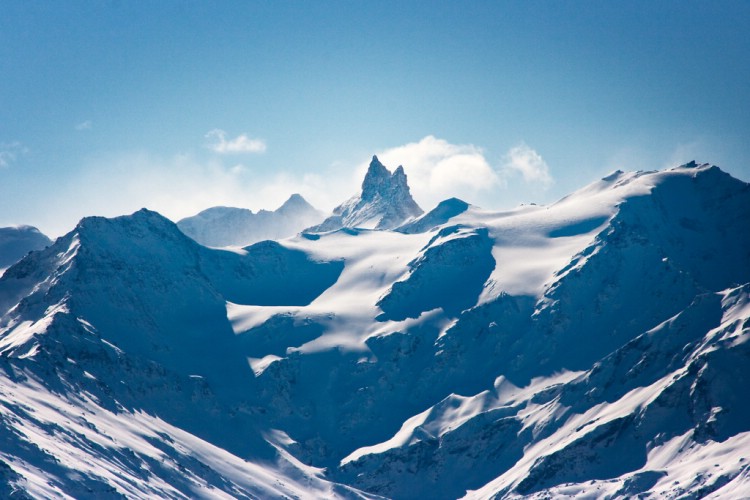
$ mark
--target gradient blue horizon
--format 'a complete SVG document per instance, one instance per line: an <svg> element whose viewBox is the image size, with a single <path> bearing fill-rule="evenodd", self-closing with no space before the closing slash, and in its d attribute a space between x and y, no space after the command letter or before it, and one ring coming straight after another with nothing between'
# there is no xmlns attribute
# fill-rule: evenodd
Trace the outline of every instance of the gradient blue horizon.
<svg viewBox="0 0 750 500"><path fill-rule="evenodd" d="M614 169L660 168L678 156L714 163L743 180L750 178L750 41L745 31L750 15L749 2L327 2L319 5L301 2L8 2L0 5L0 148L1 225L13 223L48 224L60 196L96 158L141 153L162 157L186 154L208 159L204 134L219 127L232 137L244 132L267 142L266 153L242 157L243 164L257 173L322 171L334 162L354 165L377 151L434 136L456 144L474 144L496 165L511 147L524 142L542 155L557 182L541 199L548 202ZM498 208L516 200L510 193L498 191ZM85 205L85 198L68 201Z"/></svg>

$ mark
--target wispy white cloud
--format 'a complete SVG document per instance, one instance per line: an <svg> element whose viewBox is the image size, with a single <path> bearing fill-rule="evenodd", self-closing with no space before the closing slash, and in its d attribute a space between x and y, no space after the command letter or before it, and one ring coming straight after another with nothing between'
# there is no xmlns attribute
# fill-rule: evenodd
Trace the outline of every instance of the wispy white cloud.
<svg viewBox="0 0 750 500"><path fill-rule="evenodd" d="M79 123L74 126L75 130L80 131L84 131L91 130L93 126L93 122L90 120L86 120L84 121Z"/></svg>
<svg viewBox="0 0 750 500"><path fill-rule="evenodd" d="M244 133L232 139L227 139L227 135L225 131L220 129L213 129L204 136L212 141L207 147L215 152L222 154L255 153L263 153L266 149L266 145L264 141L260 139L254 139L249 137Z"/></svg>
<svg viewBox="0 0 750 500"><path fill-rule="evenodd" d="M427 209L449 197L460 197L472 203L480 195L502 186L502 180L487 160L482 149L472 144L457 145L430 135L419 141L388 149L378 153L379 159L392 170L399 165L403 165L415 199ZM361 175L366 165L358 169Z"/></svg>
<svg viewBox="0 0 750 500"><path fill-rule="evenodd" d="M235 206L254 210L278 208L292 193L299 193L313 205L325 211L329 210L352 193L355 188L349 184L349 178L338 170L331 175L306 173L271 172L255 169L241 163L225 162L221 156L206 160L189 154L162 157L143 152L113 154L90 159L81 170L48 196L49 206L57 206L56 211L48 211L40 216L39 223L51 234L57 236L70 230L80 218L90 215L113 216L131 213L143 207L155 210L175 221L213 206Z"/></svg>
<svg viewBox="0 0 750 500"><path fill-rule="evenodd" d="M299 193L314 206L326 212L356 193L361 183L370 158L352 168L352 163L339 162L311 171L276 171L254 168L243 162L228 161L222 155L205 159L198 155L185 154L162 157L147 153L118 153L92 159L75 175L48 195L49 205L60 207L53 212L47 211L38 222L51 234L58 235L70 230L81 217L89 215L114 216L132 212L142 207L153 209L174 220L193 215L206 208L219 205L271 210L277 208L293 193ZM457 145L433 136L428 136L419 141L375 152L384 164L392 170L403 164L416 200L425 210L429 210L442 200L454 196L486 208L511 207L518 196L524 197L538 185L526 184L519 170L513 170L517 189L508 189L513 180L502 167L492 167L482 149L472 144ZM527 152L528 162L537 166L538 173L530 174L532 179L546 179L535 156Z"/></svg>
<svg viewBox="0 0 750 500"><path fill-rule="evenodd" d="M23 155L28 153L28 148L26 147L18 141L14 141L12 142L0 142L0 168L7 168L18 159L19 155Z"/></svg>
<svg viewBox="0 0 750 500"><path fill-rule="evenodd" d="M505 161L502 167L502 171L505 177L511 178L520 175L524 182L528 184L534 184L546 188L553 184L554 180L550 173L549 168L547 164L539 153L523 142L509 150L505 156Z"/></svg>

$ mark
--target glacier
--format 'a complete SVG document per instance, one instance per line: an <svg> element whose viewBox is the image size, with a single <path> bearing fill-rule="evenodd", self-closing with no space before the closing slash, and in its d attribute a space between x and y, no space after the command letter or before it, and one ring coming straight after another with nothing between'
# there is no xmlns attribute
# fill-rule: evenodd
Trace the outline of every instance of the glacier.
<svg viewBox="0 0 750 500"><path fill-rule="evenodd" d="M294 236L225 249L203 247L158 213L146 210L111 219L90 216L46 248L31 252L0 276L0 496L82 498L132 497L199 498L632 498L740 498L750 496L750 405L746 397L750 378L750 185L709 164L691 163L664 171L614 172L550 205L526 205L499 213L450 198L425 214L411 198L403 169L390 172L374 157L359 193L336 209L329 219Z"/></svg>

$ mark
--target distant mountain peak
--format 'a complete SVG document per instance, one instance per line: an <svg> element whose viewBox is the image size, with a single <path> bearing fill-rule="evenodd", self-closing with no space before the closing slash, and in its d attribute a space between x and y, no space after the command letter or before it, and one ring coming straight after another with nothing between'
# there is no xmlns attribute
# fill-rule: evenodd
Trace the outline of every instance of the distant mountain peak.
<svg viewBox="0 0 750 500"><path fill-rule="evenodd" d="M284 204L293 203L298 203L302 202L307 203L307 201L298 193L293 193Z"/></svg>
<svg viewBox="0 0 750 500"><path fill-rule="evenodd" d="M361 186L361 192L334 209L333 214L320 225L312 227L308 231L317 232L322 232L334 230L346 227L361 227L379 229L393 229L421 215L423 211L412 198L403 166L399 166L391 173L380 161L377 156L373 156Z"/></svg>
<svg viewBox="0 0 750 500"><path fill-rule="evenodd" d="M289 213L290 212L315 210L300 194L296 193L290 196L277 210L277 212Z"/></svg>
<svg viewBox="0 0 750 500"><path fill-rule="evenodd" d="M294 235L310 225L319 222L324 218L324 214L312 206L299 193L292 194L276 211L261 210L255 213L245 208L223 207L214 207L204 210L196 215L178 221L177 225L182 232L203 245L218 247L229 246L246 246L263 240L287 238Z"/></svg>

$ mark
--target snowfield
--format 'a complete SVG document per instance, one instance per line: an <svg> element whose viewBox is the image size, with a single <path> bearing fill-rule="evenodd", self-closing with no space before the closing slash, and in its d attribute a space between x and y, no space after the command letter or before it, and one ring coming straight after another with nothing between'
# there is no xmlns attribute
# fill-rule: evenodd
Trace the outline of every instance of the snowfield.
<svg viewBox="0 0 750 500"><path fill-rule="evenodd" d="M202 247L157 213L146 210L113 219L90 217L45 249L30 253L5 271L0 286L0 495L39 498L545 498L750 498L750 186L710 165L692 163L665 171L614 173L552 204L494 213L452 198L425 213L413 202L402 168L392 174L374 157L361 191L320 224L289 238L228 249ZM231 235L232 225L224 220L219 232Z"/></svg>

